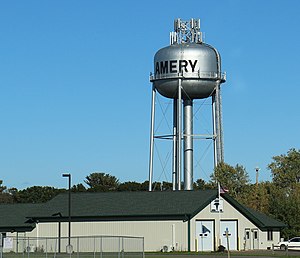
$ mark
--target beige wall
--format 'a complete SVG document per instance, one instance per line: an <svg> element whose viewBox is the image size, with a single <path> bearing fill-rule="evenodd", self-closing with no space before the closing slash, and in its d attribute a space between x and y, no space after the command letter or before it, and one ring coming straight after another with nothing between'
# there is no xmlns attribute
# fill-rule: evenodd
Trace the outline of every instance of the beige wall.
<svg viewBox="0 0 300 258"><path fill-rule="evenodd" d="M280 236L280 232L273 232L273 241L267 241L267 232L259 230L258 228L243 215L239 212L230 204L225 200L223 198L223 212L217 213L219 212L211 212L211 206L209 205L193 218L191 222L191 235L193 239L195 235L196 224L195 220L214 220L215 228L215 244L216 248L219 244L218 243L220 226L219 221L222 220L237 220L238 246L239 250L244 250L244 246L245 242L244 240L245 234L245 229L249 227L250 231L250 249L253 249L253 233L254 232L250 230L256 229L258 230L258 249L266 249L269 247L271 248L273 243L276 244L278 243ZM191 241L192 247L191 245L191 250L195 250L195 238Z"/></svg>
<svg viewBox="0 0 300 258"><path fill-rule="evenodd" d="M127 236L144 237L145 251L160 251L165 245L169 248L173 247L179 251L188 251L188 223L181 221L129 221L113 222L80 222L72 223L72 236L98 236L102 235ZM191 250L195 252L196 226L196 220L213 220L215 227L215 248L219 245L218 241L220 220L237 220L238 242L238 246L239 250L244 250L245 246L244 236L246 228L250 229L250 249L253 249L253 230L258 228L227 202L223 199L223 213L211 212L211 208L210 204L199 213L191 220L190 227L190 238ZM39 223L36 228L32 232L26 233L26 236L43 237L58 237L58 223ZM262 249L266 249L274 244L278 243L280 237L279 232L273 232L273 241L267 241L267 232L258 231L258 235L257 248ZM68 223L61 223L61 237L68 237Z"/></svg>
<svg viewBox="0 0 300 258"><path fill-rule="evenodd" d="M77 222L71 223L71 236L125 236L144 237L145 251L160 251L165 244L169 248L175 247L174 248L179 251L187 251L187 222L185 223L181 221L132 221L116 222ZM58 223L39 223L36 229L26 234L26 236L39 237L43 236L52 237L58 237ZM68 237L68 223L61 223L61 237Z"/></svg>

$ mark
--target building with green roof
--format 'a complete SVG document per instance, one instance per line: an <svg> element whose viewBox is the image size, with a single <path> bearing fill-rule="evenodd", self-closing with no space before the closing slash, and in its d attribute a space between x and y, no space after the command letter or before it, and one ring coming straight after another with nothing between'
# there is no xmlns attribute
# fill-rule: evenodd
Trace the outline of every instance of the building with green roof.
<svg viewBox="0 0 300 258"><path fill-rule="evenodd" d="M218 190L207 190L203 191L122 192L92 193L71 193L71 236L97 236L101 235L124 236L134 236L145 237L145 251L173 250L182 251L214 251L221 245L227 247L227 240L229 240L229 248L233 250L256 249L267 249L280 240L280 231L286 225L263 214L250 209L239 203L228 194L222 194L219 199ZM0 231L5 232L13 232L8 235L13 235L17 232L26 231L26 236L37 237L68 237L68 211L69 203L68 194L60 194L48 202L41 204L26 204L0 205L1 215Z"/></svg>
<svg viewBox="0 0 300 258"><path fill-rule="evenodd" d="M35 223L29 222L28 223L26 217L31 215L29 214L35 210L35 209L40 207L40 205L34 204L0 204L0 232L27 232L32 231L35 227Z"/></svg>

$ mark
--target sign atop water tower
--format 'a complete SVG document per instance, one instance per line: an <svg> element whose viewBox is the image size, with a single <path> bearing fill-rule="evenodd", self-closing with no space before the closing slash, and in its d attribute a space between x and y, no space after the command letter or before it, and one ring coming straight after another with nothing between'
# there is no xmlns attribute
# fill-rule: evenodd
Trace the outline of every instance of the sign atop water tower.
<svg viewBox="0 0 300 258"><path fill-rule="evenodd" d="M152 99L152 106L150 146L149 183L149 190L152 191L153 161L153 144L156 137L154 133L155 95L157 90L163 97L174 99L173 112L173 165L172 172L173 190L181 190L181 157L183 152L184 190L192 190L193 180L193 142L194 138L193 131L193 100L212 97L213 127L211 138L214 142L214 152L215 166L223 160L223 151L220 86L226 80L226 76L221 70L221 59L217 50L213 47L203 42L199 19L192 19L189 21L184 21L180 19L176 19L174 23L174 31L170 33L170 45L157 51L154 57L154 73L150 75L150 80L153 84ZM185 125L182 131L182 123Z"/></svg>

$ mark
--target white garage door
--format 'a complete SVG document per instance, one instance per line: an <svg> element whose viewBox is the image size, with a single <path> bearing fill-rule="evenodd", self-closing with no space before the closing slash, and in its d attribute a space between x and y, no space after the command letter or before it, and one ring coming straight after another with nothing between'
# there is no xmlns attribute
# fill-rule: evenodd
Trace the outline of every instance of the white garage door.
<svg viewBox="0 0 300 258"><path fill-rule="evenodd" d="M196 237L198 245L198 251L213 251L214 249L214 245L213 241L214 237L214 232L213 221L196 221Z"/></svg>
<svg viewBox="0 0 300 258"><path fill-rule="evenodd" d="M229 241L229 250L237 250L237 221L221 221L220 225L221 227L221 245L223 245L227 250L227 241ZM228 239L227 237L228 234Z"/></svg>

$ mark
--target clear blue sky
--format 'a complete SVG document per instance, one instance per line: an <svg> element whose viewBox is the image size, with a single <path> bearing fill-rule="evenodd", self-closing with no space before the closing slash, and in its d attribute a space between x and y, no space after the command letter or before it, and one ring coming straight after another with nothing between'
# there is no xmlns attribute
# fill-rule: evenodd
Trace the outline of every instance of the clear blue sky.
<svg viewBox="0 0 300 258"><path fill-rule="evenodd" d="M67 181L60 175L66 172L71 173L73 184L82 183L87 175L93 172L108 172L123 181L135 181L142 182L148 179L148 166L151 90L149 74L153 69L153 57L156 51L169 44L169 32L173 30L173 20L178 17L184 19L201 18L201 29L205 34L205 42L217 48L222 56L222 70L227 72L227 82L222 86L225 160L230 165L240 164L245 166L253 181L255 177L255 167L260 166L260 180L270 180L270 173L266 168L274 155L284 154L291 148L300 149L300 121L299 108L300 84L298 79L300 54L299 48L300 36L300 1L243 0L207 1L196 0L186 1L103 1L37 0L15 1L1 0L0 5L0 177L6 186L21 189L36 185L66 187ZM211 172L204 161L200 172L196 171L194 177L207 180ZM161 173L155 171L155 180L160 178ZM167 172L165 176L171 182L171 174Z"/></svg>

